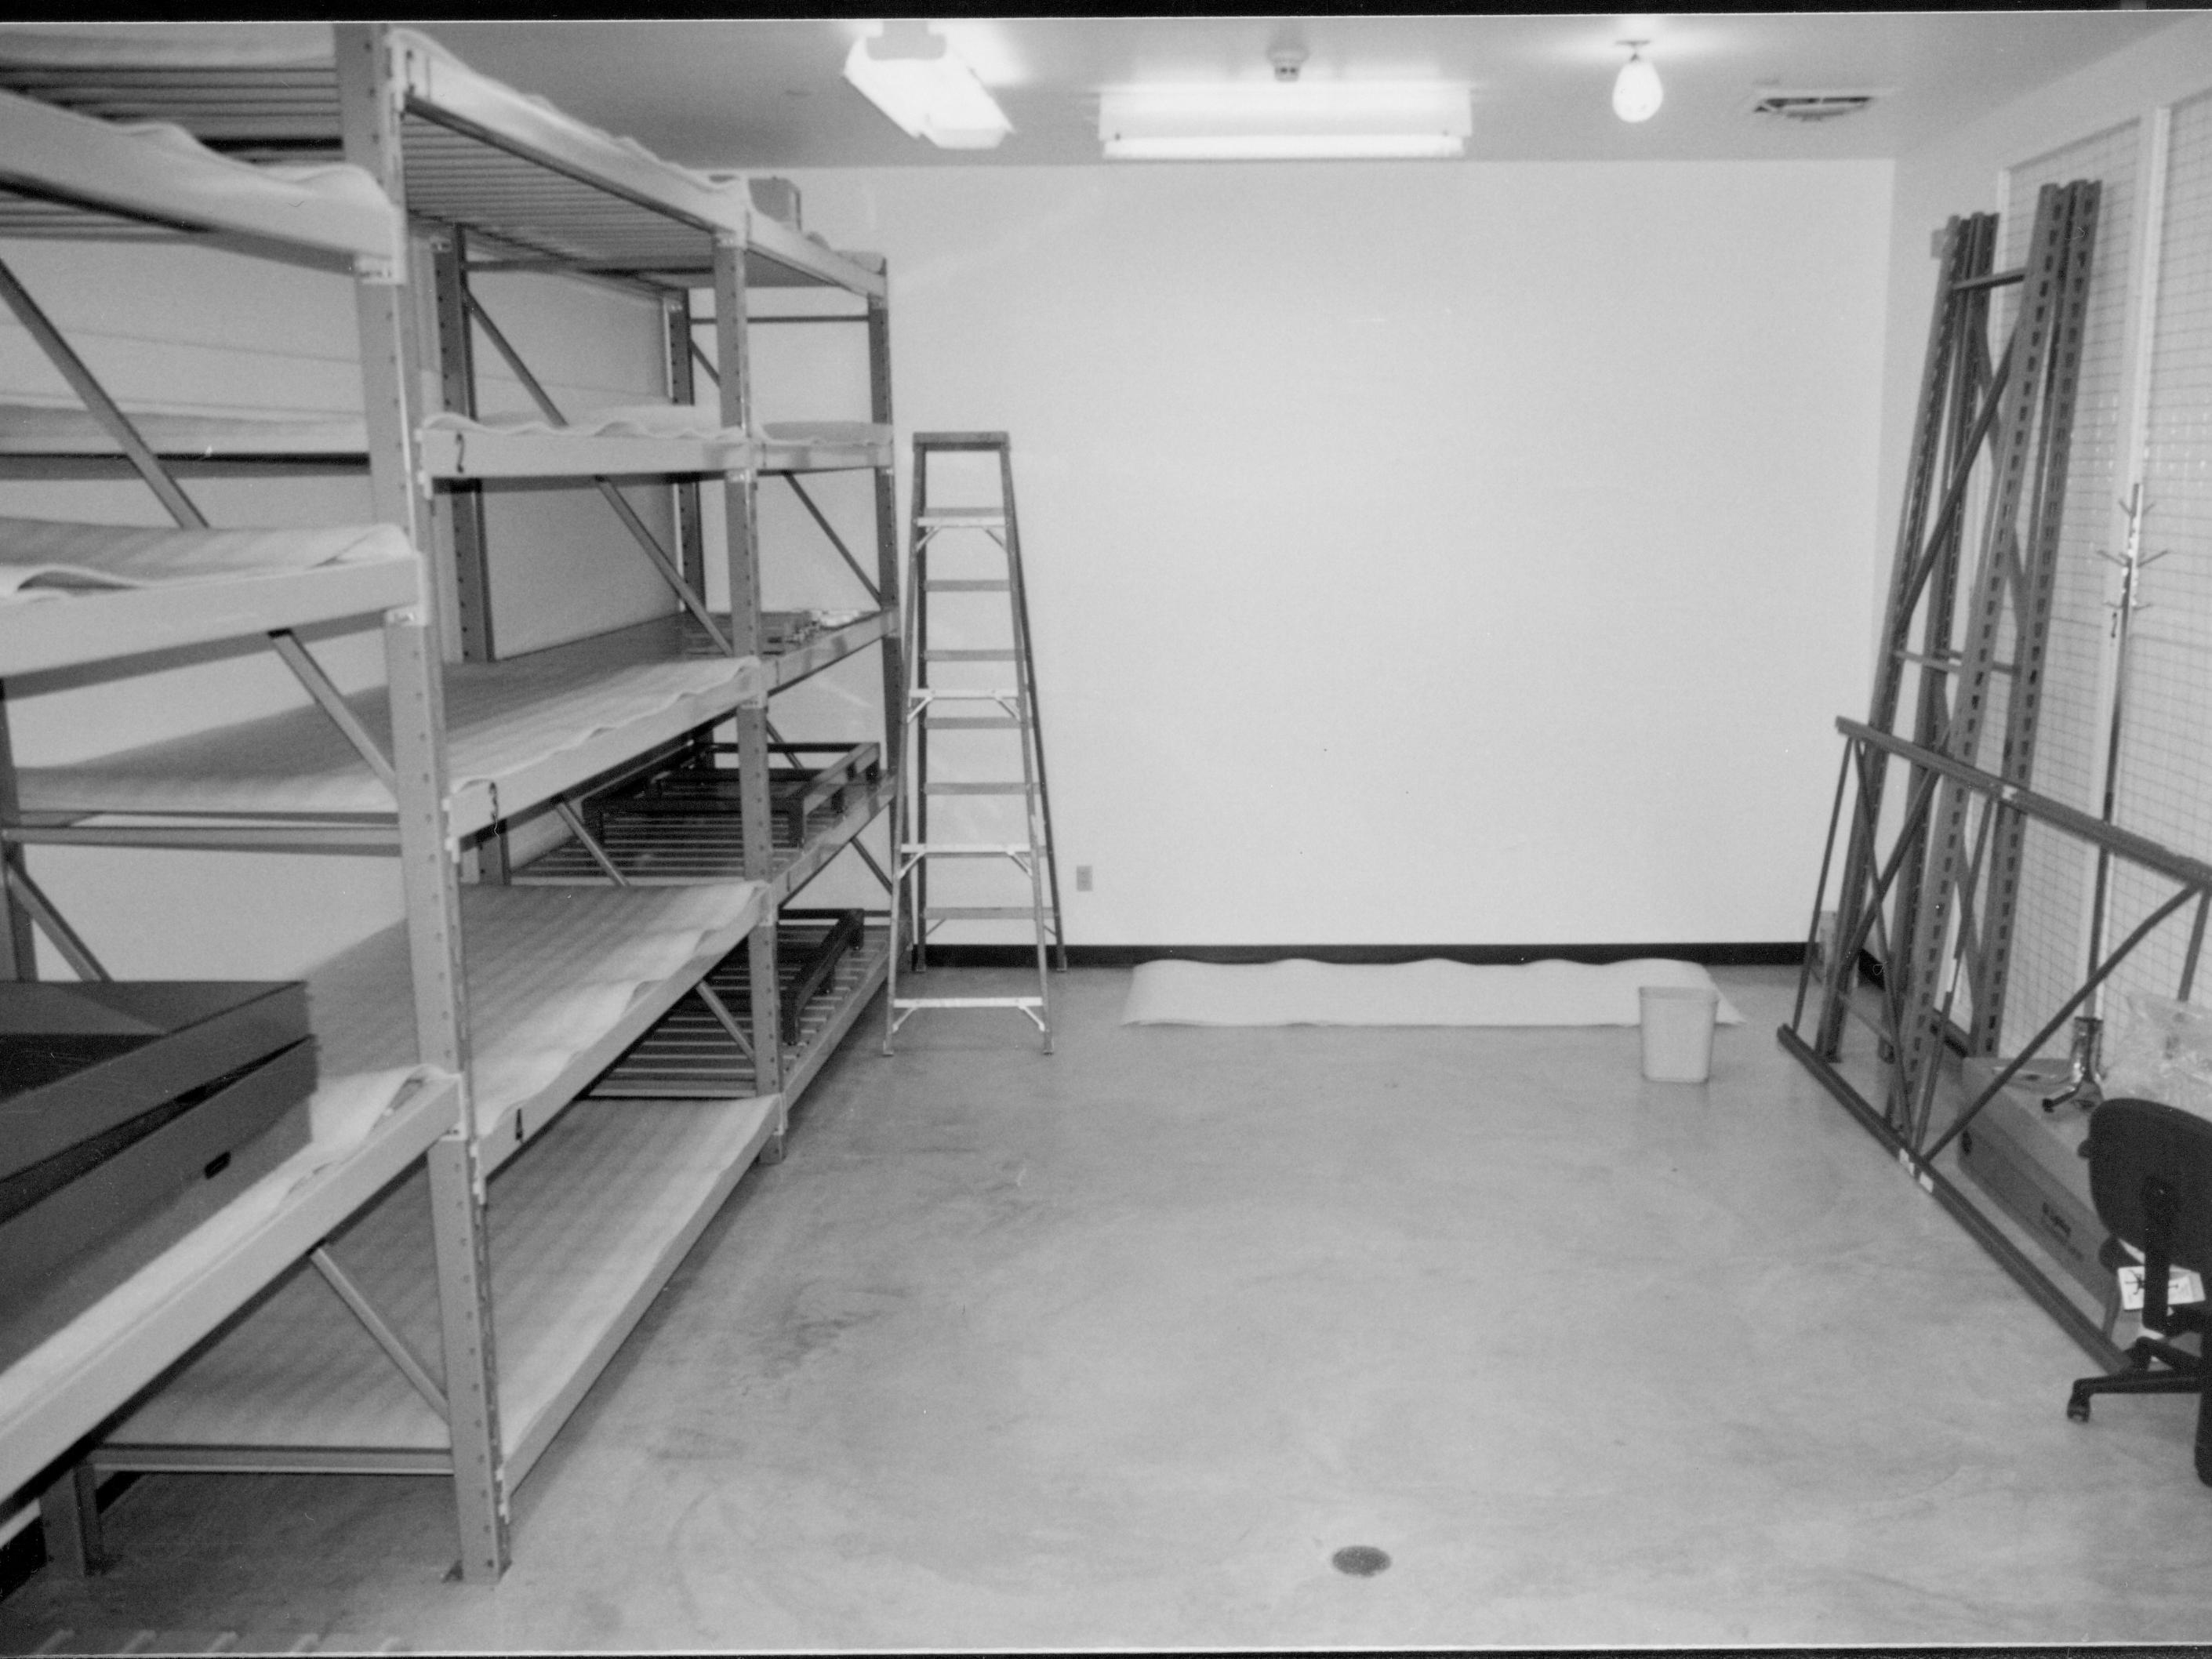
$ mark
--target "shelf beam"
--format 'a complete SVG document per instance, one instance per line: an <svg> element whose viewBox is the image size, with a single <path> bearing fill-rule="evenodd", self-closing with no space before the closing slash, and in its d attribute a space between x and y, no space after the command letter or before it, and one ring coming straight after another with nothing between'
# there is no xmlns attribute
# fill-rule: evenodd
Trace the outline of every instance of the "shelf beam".
<svg viewBox="0 0 2212 1659"><path fill-rule="evenodd" d="M715 379L723 427L750 431L754 425L744 246L738 236L718 236L714 249ZM731 635L735 649L748 655L760 653L762 631L757 479L750 474L724 481ZM766 881L772 877L774 854L770 811L766 698L739 707L734 719L743 799L740 854L746 878ZM775 931L771 916L749 939L750 1024L759 1094L774 1095L781 1091L781 1053ZM763 1160L780 1162L787 1120L780 1108Z"/></svg>

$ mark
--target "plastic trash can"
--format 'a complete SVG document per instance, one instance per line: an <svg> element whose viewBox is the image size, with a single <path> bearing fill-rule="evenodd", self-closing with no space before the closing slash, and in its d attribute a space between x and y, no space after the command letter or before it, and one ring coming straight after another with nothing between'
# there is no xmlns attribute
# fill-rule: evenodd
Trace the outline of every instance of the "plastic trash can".
<svg viewBox="0 0 2212 1659"><path fill-rule="evenodd" d="M1711 988L1639 987L1644 1077L1652 1081L1702 1083L1709 1080L1712 1043L1719 998L1718 992Z"/></svg>

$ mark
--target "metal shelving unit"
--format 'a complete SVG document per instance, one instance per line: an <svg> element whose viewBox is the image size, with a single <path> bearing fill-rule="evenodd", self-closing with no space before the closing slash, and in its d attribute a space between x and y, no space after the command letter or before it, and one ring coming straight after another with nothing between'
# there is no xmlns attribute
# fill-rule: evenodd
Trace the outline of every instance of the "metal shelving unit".
<svg viewBox="0 0 2212 1659"><path fill-rule="evenodd" d="M423 1247L416 1217L453 1196L403 1182L318 1253L373 1314L356 1316L300 1270L94 1449L94 1468L434 1473L459 1477L466 1576L493 1580L507 1563L507 1500L747 1166L779 1154L790 1103L881 981L880 950L841 962L787 1044L779 1021L776 911L884 807L896 764L776 849L769 805L769 697L840 659L878 647L887 690L900 684L885 280L881 261L839 253L754 210L744 182L678 169L471 70L421 35L381 25L339 25L326 54L244 65L132 60L129 30L117 30L107 64L45 64L0 35L0 87L58 118L173 121L236 164L340 155L368 173L412 223L414 257L357 270L364 418L298 428L149 416L134 448L109 423L40 410L0 442L0 476L366 468L378 512L433 556L429 604L415 615L406 696L349 699L81 767L27 773L21 840L399 853L409 878L409 920L332 962L314 978L318 1005L344 1010L325 1043L368 1049L411 1018L470 1085L473 1133L442 1141L466 1157L477 1242L470 1272ZM523 478L593 483L674 596L668 617L557 648L503 659L493 632L482 491ZM580 802L604 786L708 740L731 731L744 781L731 856L678 881L584 884L510 866L508 832L520 815L550 811L580 830ZM556 272L653 295L666 321L669 407L570 425L471 289L485 272ZM837 471L874 474L875 580L839 544L868 592L866 607L799 635L761 613L756 479ZM852 296L871 351L870 421L762 428L754 421L747 345L754 289L824 288ZM612 1101L586 1097L593 1080L682 1008L706 1010L752 1065L708 1089ZM474 1439L440 1435L434 1339L458 1352L454 1309L474 1310L485 1337ZM478 420L473 364L489 349L537 400L534 422ZM673 487L677 536L663 546L614 489L617 477ZM708 608L702 489L721 489L728 608ZM333 723L399 741L400 811L368 752ZM689 412L701 359L718 384L715 410ZM430 289L422 315L399 279L410 267ZM374 993L411 967L411 1003ZM417 796L438 823L429 836L407 811ZM712 290L713 314L694 322L694 291ZM720 998L735 963L744 969L734 1006Z"/></svg>
<svg viewBox="0 0 2212 1659"><path fill-rule="evenodd" d="M50 1539L64 1557L96 1552L95 1492L82 1449L179 1362L306 1259L412 1165L429 1200L410 1243L438 1263L428 1318L447 1357L433 1431L441 1468L454 1478L465 1559L486 1562L504 1550L489 1395L493 1358L477 1271L483 1261L478 1165L459 1046L430 1012L453 897L422 565L407 536L388 525L357 531L210 532L173 481L148 459L81 362L9 272L0 284L18 319L62 370L179 523L174 532L24 525L0 526L0 545L21 563L51 559L75 573L60 593L0 604L0 677L93 666L125 673L124 659L149 652L264 635L313 693L321 672L292 630L319 623L380 629L388 676L378 756L392 842L408 868L412 920L374 988L395 1016L368 1042L348 1042L333 1027L340 1010L315 1010L320 1058L309 1144L179 1237L157 1215L134 1231L167 1244L149 1253L127 1234L104 1249L118 1273L71 1275L0 1334L0 1491L40 1490ZM396 207L365 174L351 173L321 192L204 152L149 144L93 121L12 96L0 102L0 235L115 240L179 236L257 257L351 270L363 284L391 282L404 231ZM36 977L35 927L82 978L106 977L98 958L33 878L0 703L0 863L5 872L0 961L11 979Z"/></svg>

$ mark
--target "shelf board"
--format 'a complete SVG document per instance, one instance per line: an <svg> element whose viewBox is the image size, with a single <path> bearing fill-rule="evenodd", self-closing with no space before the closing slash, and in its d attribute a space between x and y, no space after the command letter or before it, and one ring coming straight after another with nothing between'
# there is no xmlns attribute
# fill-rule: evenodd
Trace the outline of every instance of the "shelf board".
<svg viewBox="0 0 2212 1659"><path fill-rule="evenodd" d="M767 422L757 464L761 472L794 473L888 468L893 465L895 438L891 427L859 422Z"/></svg>
<svg viewBox="0 0 2212 1659"><path fill-rule="evenodd" d="M709 1097L747 1093L757 1086L754 1065L695 1000L681 1002L592 1087L590 1098ZM785 1101L794 1101L885 979L889 942L887 927L866 927L860 945L841 960L831 980L800 1012L800 1042L784 1049ZM750 952L738 951L724 960L707 978L731 1008L741 1011L750 1005Z"/></svg>
<svg viewBox="0 0 2212 1659"><path fill-rule="evenodd" d="M798 647L767 658L770 691L781 690L893 634L898 623L895 614L887 611L872 613L837 628L827 629Z"/></svg>
<svg viewBox="0 0 2212 1659"><path fill-rule="evenodd" d="M510 1487L527 1473L774 1131L778 1119L772 1097L732 1100L596 1102L580 1105L490 1182L487 1207L502 1444ZM444 1426L315 1274L303 1271L121 1425L93 1460L99 1468L179 1467L178 1450L210 1449L191 1466L353 1469L377 1466L372 1453L397 1453L434 1468L447 1443ZM438 1352L437 1297L426 1179L416 1176L367 1211L333 1244L334 1255L419 1352Z"/></svg>
<svg viewBox="0 0 2212 1659"><path fill-rule="evenodd" d="M637 477L742 476L755 465L758 447L746 437L669 436L640 434L507 431L494 428L457 428L427 425L418 434L418 453L429 477L445 482Z"/></svg>
<svg viewBox="0 0 2212 1659"><path fill-rule="evenodd" d="M869 612L839 626L823 629L799 646L763 657L767 690L772 693L787 688L895 633L899 621L893 611ZM687 653L696 656L712 656L716 649L704 631L688 616L682 620ZM716 613L715 623L726 636L731 632L731 620L727 613Z"/></svg>
<svg viewBox="0 0 2212 1659"><path fill-rule="evenodd" d="M748 286L763 288L832 287L859 295L880 298L888 292L884 262L880 255L830 249L808 235L757 211L750 217L750 237L745 275Z"/></svg>
<svg viewBox="0 0 2212 1659"><path fill-rule="evenodd" d="M760 884L739 882L647 889L465 886L459 890L466 996L471 1014L473 1113L484 1166L494 1170L552 1125L580 1090L631 1044L760 923L766 904ZM309 996L326 1066L365 1071L414 1050L406 927L398 924L343 953L309 976Z"/></svg>
<svg viewBox="0 0 2212 1659"><path fill-rule="evenodd" d="M0 95L0 235L128 238L184 235L236 246L254 254L351 272L361 259L387 273L404 267L406 238L404 217L367 173L354 169L313 185L282 178L210 151L147 139L116 125L10 93Z"/></svg>
<svg viewBox="0 0 2212 1659"><path fill-rule="evenodd" d="M743 474L754 466L763 445L748 435L702 431L655 432L623 421L620 410L564 428L427 422L416 434L416 459L426 477L441 483L584 479L598 477L722 477ZM348 470L367 467L368 439L359 416L301 416L127 410L133 427L147 447L171 467L201 471ZM72 406L0 402L0 462L15 477L136 476L108 432L88 410Z"/></svg>
<svg viewBox="0 0 2212 1659"><path fill-rule="evenodd" d="M421 562L410 554L404 557L331 564L307 570L129 588L73 591L64 597L0 605L0 664L9 676L119 659L131 655L366 616L418 603L422 582Z"/></svg>
<svg viewBox="0 0 2212 1659"><path fill-rule="evenodd" d="M459 1121L459 1082L449 1075L430 1073L359 1139L349 1141L337 1130L323 1134L0 1374L0 1492L18 1491L272 1283Z"/></svg>
<svg viewBox="0 0 2212 1659"><path fill-rule="evenodd" d="M723 718L762 691L768 675L761 660L691 651L678 619L672 616L500 663L455 665L444 671L449 834L459 838L568 793L629 760ZM389 820L392 799L320 710L305 705L283 714L62 767L21 769L18 779L25 812L56 817L116 813ZM365 726L389 745L389 708L381 689L348 699Z"/></svg>

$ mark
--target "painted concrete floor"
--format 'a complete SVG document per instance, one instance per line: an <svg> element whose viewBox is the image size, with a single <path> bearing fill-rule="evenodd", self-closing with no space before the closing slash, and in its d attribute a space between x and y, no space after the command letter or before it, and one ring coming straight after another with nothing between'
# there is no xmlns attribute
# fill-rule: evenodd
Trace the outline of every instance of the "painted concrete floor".
<svg viewBox="0 0 2212 1659"><path fill-rule="evenodd" d="M2187 1399L2100 1401L2090 1426L2064 1418L2067 1382L2094 1367L1776 1045L1791 974L1722 970L1747 1024L1720 1032L1711 1085L1643 1083L1635 1031L1121 1028L1124 973L1079 970L1063 981L1060 1053L1048 1059L1000 1015L923 1015L886 1061L866 1025L803 1103L783 1164L752 1172L514 1500L514 1568L495 1590L441 1582L454 1553L447 1492L427 1479L149 1477L109 1513L112 1571L86 1582L43 1573L0 1607L0 1638L19 1645L61 1626L354 1633L427 1648L545 1649L1844 1644L2198 1640L2212 1638L2212 1494L2191 1472ZM1332 1570L1332 1553L1358 1544L1388 1553L1388 1570L1361 1578Z"/></svg>

